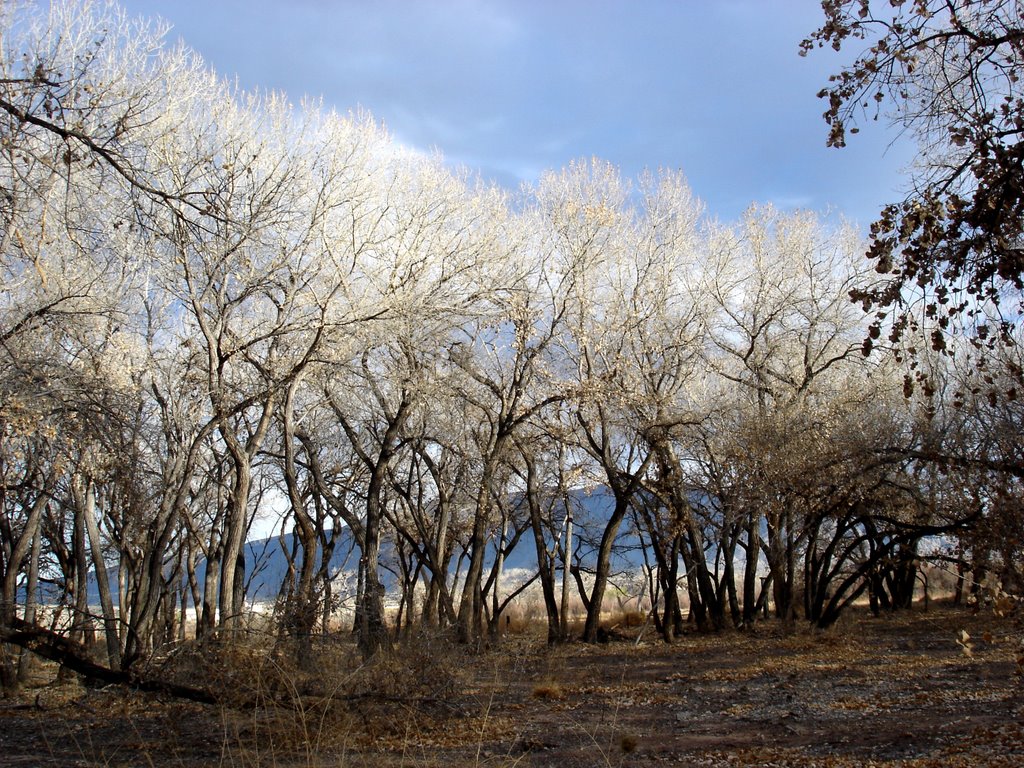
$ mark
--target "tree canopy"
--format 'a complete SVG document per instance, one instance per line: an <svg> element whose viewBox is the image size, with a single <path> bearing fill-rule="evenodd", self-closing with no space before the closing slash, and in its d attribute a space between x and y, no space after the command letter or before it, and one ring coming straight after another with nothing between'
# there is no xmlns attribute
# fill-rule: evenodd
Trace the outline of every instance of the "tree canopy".
<svg viewBox="0 0 1024 768"><path fill-rule="evenodd" d="M801 54L827 45L838 51L851 45L867 45L854 62L834 75L818 95L829 103L823 116L830 127L828 145L842 148L864 119L875 120L884 115L918 141L919 152L905 200L886 205L871 228L868 254L886 281L850 293L875 315L865 347L866 354L886 328L893 343L924 331L934 349L948 352L950 335L962 333L982 352L1013 342L1024 300L1024 195L1024 96L1020 80L1024 67L1024 27L1018 0L823 0L825 23L801 44Z"/></svg>
<svg viewBox="0 0 1024 768"><path fill-rule="evenodd" d="M668 170L630 179L599 158L578 161L510 194L399 145L367 114L345 116L232 87L186 49L167 47L158 28L131 23L110 4L70 3L0 12L8 32L0 42L0 626L0 688L14 691L24 666L5 646L54 639L30 632L40 600L61 608L52 626L79 643L100 625L110 670L137 671L169 643L243 631L260 562L247 543L259 518L272 512L280 536L268 543L288 564L276 575L275 630L309 668L314 636L333 633L338 615L350 616L362 653L373 656L418 626L448 627L467 643L497 632L512 600L539 581L550 640L566 638L575 612L588 642L600 638L606 601L645 602L656 630L670 641L691 621L700 629L749 628L773 607L779 619L829 625L865 593L877 610L910 606L923 559L937 554L980 580L991 571L1010 589L1024 581L1024 544L1018 539L1022 403L975 397L981 386L1003 386L1016 358L1001 346L1008 374L982 374L961 357L924 355L936 385L927 406L900 393L903 370L892 355L858 353L871 322L847 296L875 281L855 229L829 226L812 213L753 206L732 226L710 220L680 173ZM968 292L981 314L1003 296Z"/></svg>

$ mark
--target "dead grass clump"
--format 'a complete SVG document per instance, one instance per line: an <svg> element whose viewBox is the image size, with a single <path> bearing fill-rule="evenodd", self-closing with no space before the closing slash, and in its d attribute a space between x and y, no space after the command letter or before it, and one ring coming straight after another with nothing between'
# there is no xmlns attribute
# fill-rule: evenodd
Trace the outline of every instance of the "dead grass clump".
<svg viewBox="0 0 1024 768"><path fill-rule="evenodd" d="M353 685L361 690L374 691L383 695L405 696L411 700L448 698L454 691L459 681L465 648L456 644L450 634L434 630L422 630L405 638L389 652L380 654L365 663L354 677Z"/></svg>
<svg viewBox="0 0 1024 768"><path fill-rule="evenodd" d="M455 646L448 636L436 632L421 632L403 640L388 653L381 653L351 669L345 684L343 695L345 707L358 721L357 734L360 738L378 739L383 737L402 738L411 733L429 733L444 725L451 717L462 714L456 699L462 679L464 649Z"/></svg>
<svg viewBox="0 0 1024 768"><path fill-rule="evenodd" d="M244 765L250 755L307 756L351 745L369 744L375 739L434 729L456 710L452 702L457 686L459 667L449 641L440 636L419 635L405 640L392 651L364 660L349 637L325 637L298 647L297 641L276 641L270 636L240 635L182 649L175 658L176 677L187 678L207 689L221 702L225 749Z"/></svg>
<svg viewBox="0 0 1024 768"><path fill-rule="evenodd" d="M260 698L267 698L270 692L289 686L288 671L280 668L275 662L272 646L265 638L238 634L233 636L213 637L200 642L193 642L180 646L171 654L158 662L163 676L209 691L217 700L231 706L245 708Z"/></svg>
<svg viewBox="0 0 1024 768"><path fill-rule="evenodd" d="M203 645L192 654L196 675L201 675L206 689L211 691L221 703L224 749L245 765L253 755L309 755L345 744L359 723L346 701L348 681L352 673L354 654L345 644L329 643L314 649L312 659L299 664L297 655L285 644L276 644L267 636L236 637Z"/></svg>
<svg viewBox="0 0 1024 768"><path fill-rule="evenodd" d="M647 617L646 612L635 610L624 611L620 620L620 625L624 627L631 628L641 627L645 624Z"/></svg>
<svg viewBox="0 0 1024 768"><path fill-rule="evenodd" d="M503 627L504 633L510 635L524 635L537 633L539 624L534 616L526 614L520 614L510 613L505 616Z"/></svg>
<svg viewBox="0 0 1024 768"><path fill-rule="evenodd" d="M257 671L266 650L253 643L242 641L240 635L238 640L232 641L219 637L209 638L203 641L189 641L178 646L165 655L152 657L147 669L142 672L142 677L152 677L183 684L208 691L219 701L235 701L246 691L258 686Z"/></svg>
<svg viewBox="0 0 1024 768"><path fill-rule="evenodd" d="M532 692L533 698L543 700L563 700L567 695L559 682L555 681L543 681L535 685Z"/></svg>

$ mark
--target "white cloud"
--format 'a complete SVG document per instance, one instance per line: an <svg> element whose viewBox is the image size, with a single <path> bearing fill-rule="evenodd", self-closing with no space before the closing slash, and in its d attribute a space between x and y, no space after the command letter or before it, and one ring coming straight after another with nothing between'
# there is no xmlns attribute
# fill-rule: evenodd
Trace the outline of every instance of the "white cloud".
<svg viewBox="0 0 1024 768"><path fill-rule="evenodd" d="M816 3L765 3L761 0L723 0L713 3L682 3L666 0L625 3L602 0L376 0L303 0L287 3L271 0L125 0L131 12L164 14L179 33L226 75L238 74L244 86L284 89L296 103L303 95L322 96L342 113L361 105L383 121L402 143L429 150L435 147L454 162L489 173L504 183L532 180L544 169L561 167L575 158L596 155L621 166L625 175L656 167L681 168L713 214L732 219L757 198L844 207L854 216L867 221L892 194L897 170L910 152L883 153L890 136L882 129L863 132L844 152L826 151L822 106L813 96L842 61L829 50L800 59L798 42L820 22Z"/></svg>

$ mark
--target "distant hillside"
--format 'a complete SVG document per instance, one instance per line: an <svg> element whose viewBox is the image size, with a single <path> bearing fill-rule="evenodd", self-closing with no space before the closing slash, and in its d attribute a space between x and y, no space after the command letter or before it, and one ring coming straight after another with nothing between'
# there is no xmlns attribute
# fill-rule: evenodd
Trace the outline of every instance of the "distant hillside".
<svg viewBox="0 0 1024 768"><path fill-rule="evenodd" d="M287 562L282 545L289 548L293 546L292 536L288 534L250 542L246 545L247 585L247 600L259 602L273 600L277 595L287 571ZM575 537L574 547L585 568L595 564L597 541L614 506L614 499L606 488L600 487L591 491L576 490L569 495L573 506ZM619 542L615 549L613 570L636 570L643 564L643 554L638 550L639 542L632 530L628 520L623 526ZM351 553L354 543L347 529L341 534L331 562L331 572L348 576L354 585L358 552ZM504 566L507 571L519 570L532 572L537 566L536 550L531 534L525 533L515 548L506 558ZM384 541L381 552L381 573L384 584L391 592L396 580L394 573L397 569L391 542ZM493 562L496 544L492 541L489 546L488 566Z"/></svg>
<svg viewBox="0 0 1024 768"><path fill-rule="evenodd" d="M246 579L246 595L249 602L270 602L276 598L287 572L287 552L296 545L293 535L288 533L245 543ZM596 561L596 550L601 534L614 506L614 500L608 488L598 487L592 490L577 490L570 493L574 522L574 551L585 569L593 567ZM631 519L626 518L613 554L613 571L636 571L645 563ZM355 584L358 556L351 534L347 528L340 532L329 566L332 577ZM537 566L536 552L531 533L526 532L515 548L505 559L505 568L509 571L533 572ZM394 587L396 566L391 542L384 541L381 552L382 579L389 591ZM54 585L43 585L40 598L45 602L53 602L60 594ZM89 602L94 605L100 603L95 579L90 579ZM197 576L201 583L205 576L205 560L197 566ZM494 544L492 540L487 565L494 561ZM112 568L111 586L116 590L116 572ZM298 568L303 559L300 552L296 564Z"/></svg>

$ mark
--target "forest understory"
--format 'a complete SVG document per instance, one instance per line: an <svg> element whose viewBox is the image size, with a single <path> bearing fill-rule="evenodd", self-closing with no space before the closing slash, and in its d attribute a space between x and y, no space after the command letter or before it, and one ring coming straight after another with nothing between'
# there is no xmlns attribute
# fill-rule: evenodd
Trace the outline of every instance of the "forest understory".
<svg viewBox="0 0 1024 768"><path fill-rule="evenodd" d="M690 633L668 646L643 627L614 627L606 644L545 645L541 627L527 627L476 650L435 635L408 639L391 654L364 663L347 636L315 649L307 671L289 666L291 657L258 637L217 647L180 649L162 662L160 673L213 690L220 704L199 704L115 687L87 688L73 678L54 684L54 667L40 665L19 698L0 701L0 752L5 766L582 766L672 764L700 766L1016 766L1024 763L1024 701L1019 670L1020 620L934 604L928 609L874 617L858 608L827 632L766 622L750 632Z"/></svg>

